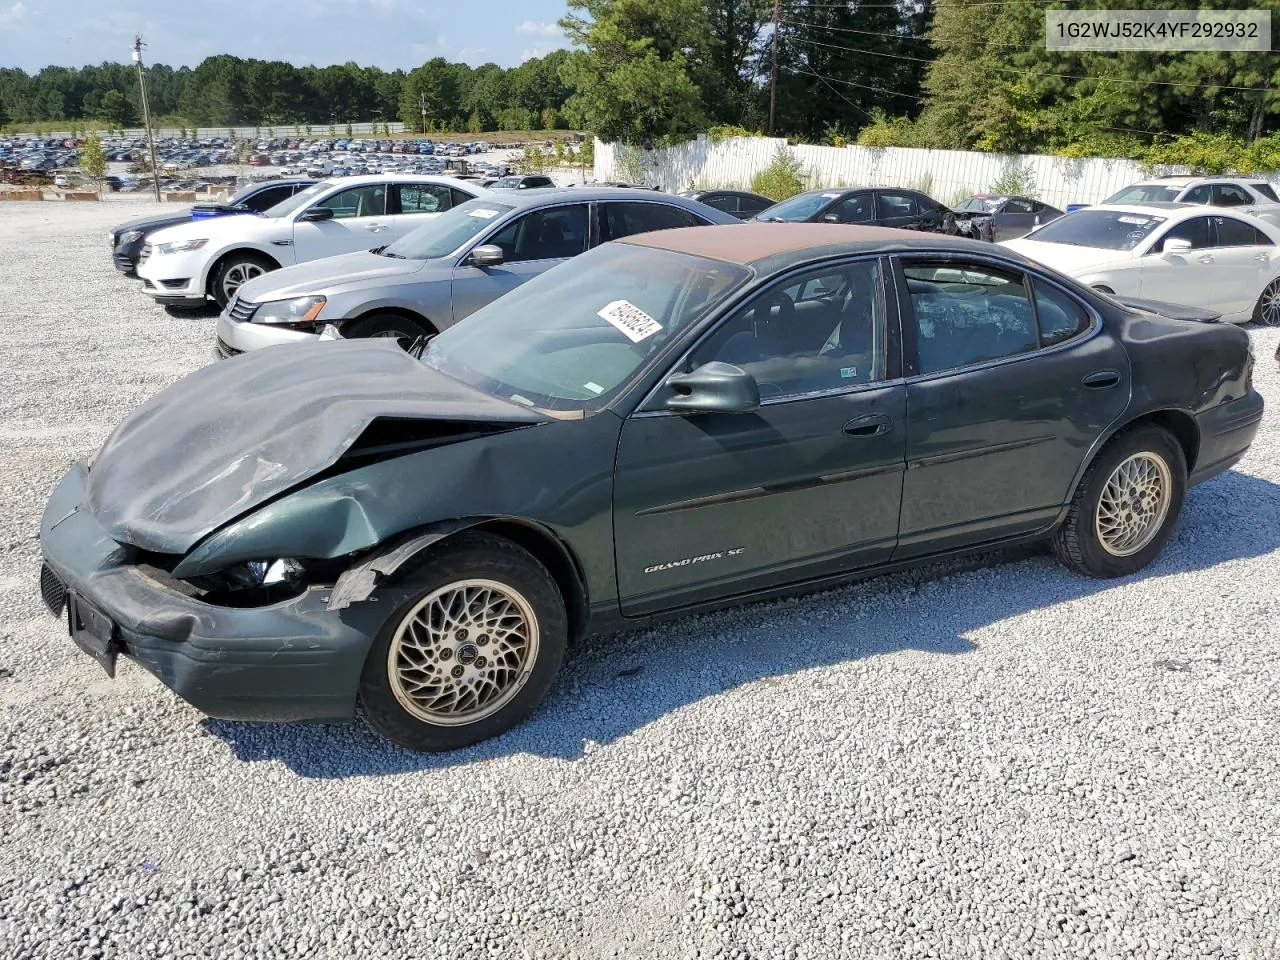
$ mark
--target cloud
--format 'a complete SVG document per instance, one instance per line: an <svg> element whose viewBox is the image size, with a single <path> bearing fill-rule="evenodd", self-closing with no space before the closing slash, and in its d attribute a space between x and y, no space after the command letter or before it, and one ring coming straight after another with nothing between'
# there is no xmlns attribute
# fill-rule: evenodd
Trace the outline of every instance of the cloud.
<svg viewBox="0 0 1280 960"><path fill-rule="evenodd" d="M5 8L0 8L0 24L15 23L25 20L27 9L23 0L16 0L11 5Z"/></svg>
<svg viewBox="0 0 1280 960"><path fill-rule="evenodd" d="M489 52L489 47L467 47L459 50L457 55L459 60L465 62L474 67L486 61L485 54Z"/></svg>
<svg viewBox="0 0 1280 960"><path fill-rule="evenodd" d="M525 20L516 27L516 33L533 36L552 37L560 35L562 30L556 23L547 23Z"/></svg>
<svg viewBox="0 0 1280 960"><path fill-rule="evenodd" d="M520 61L523 62L533 58L540 58L545 56L558 49L562 49L567 45L566 43L540 42L524 49L520 55Z"/></svg>

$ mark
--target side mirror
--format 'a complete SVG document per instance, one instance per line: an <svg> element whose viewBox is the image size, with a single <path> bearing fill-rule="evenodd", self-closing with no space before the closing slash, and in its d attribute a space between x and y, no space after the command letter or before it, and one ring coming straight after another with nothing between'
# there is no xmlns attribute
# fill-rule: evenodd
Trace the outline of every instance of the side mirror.
<svg viewBox="0 0 1280 960"><path fill-rule="evenodd" d="M760 396L758 384L752 376L737 366L713 360L688 373L671 375L664 384L672 392L665 402L666 409L684 413L711 412L746 412L760 407Z"/></svg>
<svg viewBox="0 0 1280 960"><path fill-rule="evenodd" d="M491 267L501 265L505 259L504 251L500 246L492 244L483 244L476 247L471 251L466 260L467 264L481 268Z"/></svg>
<svg viewBox="0 0 1280 960"><path fill-rule="evenodd" d="M329 220L333 218L334 212L331 208L321 207L313 207L306 210L300 219L304 221L312 222Z"/></svg>
<svg viewBox="0 0 1280 960"><path fill-rule="evenodd" d="M1193 249L1191 242L1185 239L1177 238L1169 238L1164 241L1162 247L1162 253L1165 255L1184 254L1189 252Z"/></svg>
<svg viewBox="0 0 1280 960"><path fill-rule="evenodd" d="M828 223L839 223L840 221L838 216L834 213L830 213L822 216L822 221Z"/></svg>

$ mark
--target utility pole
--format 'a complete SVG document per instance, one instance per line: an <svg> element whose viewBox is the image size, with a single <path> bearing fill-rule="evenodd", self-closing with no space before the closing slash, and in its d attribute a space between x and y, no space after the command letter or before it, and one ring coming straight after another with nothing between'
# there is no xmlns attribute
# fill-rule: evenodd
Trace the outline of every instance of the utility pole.
<svg viewBox="0 0 1280 960"><path fill-rule="evenodd" d="M774 0L772 19L773 28L772 35L772 45L769 120L768 132L771 137L775 134L776 90L778 71L778 58L780 6L780 0Z"/></svg>
<svg viewBox="0 0 1280 960"><path fill-rule="evenodd" d="M420 94L420 104L422 120L422 131L425 135L427 127L427 106L425 94Z"/></svg>
<svg viewBox="0 0 1280 960"><path fill-rule="evenodd" d="M149 147L150 160L152 169L155 198L157 202L161 200L159 176L154 140L151 123L142 62L142 49L144 45L140 35L136 35L132 51L132 58L137 68L145 126Z"/></svg>

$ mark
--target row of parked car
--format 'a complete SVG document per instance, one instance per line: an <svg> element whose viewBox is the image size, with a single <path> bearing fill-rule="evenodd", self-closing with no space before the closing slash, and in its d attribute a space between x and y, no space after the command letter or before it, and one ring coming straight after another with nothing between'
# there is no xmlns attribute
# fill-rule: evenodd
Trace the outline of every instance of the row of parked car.
<svg viewBox="0 0 1280 960"><path fill-rule="evenodd" d="M1106 205L1064 214L1003 245L952 236L957 216L920 193L876 188L817 192L743 216L692 198L618 187L508 189L441 177L373 177L280 185L292 193L259 216L224 211L152 234L138 267L156 299L220 300L219 361L170 386L119 426L89 464L75 464L55 486L41 522L41 595L76 643L111 675L120 656L131 657L200 709L225 719L338 721L362 712L383 735L416 750L452 750L502 733L529 716L551 688L570 641L749 599L772 597L966 552L1046 540L1068 568L1091 577L1131 576L1152 562L1174 533L1188 488L1230 468L1248 451L1263 413L1247 334L1208 311L1122 299L1017 251L1018 243L1076 250L1082 237L1111 258L1160 243L1161 272L1193 268L1183 227L1202 216L1209 241L1231 236L1235 213L1187 204ZM1264 220L1240 213L1239 224L1261 231Z"/></svg>

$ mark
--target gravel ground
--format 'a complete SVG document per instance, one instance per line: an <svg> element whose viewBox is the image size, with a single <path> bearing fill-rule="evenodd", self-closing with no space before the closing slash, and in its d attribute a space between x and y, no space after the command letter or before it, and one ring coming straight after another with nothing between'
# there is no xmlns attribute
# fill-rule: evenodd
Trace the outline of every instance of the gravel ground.
<svg viewBox="0 0 1280 960"><path fill-rule="evenodd" d="M0 211L0 307L5 335L0 500L0 958L156 957L265 958L436 957L1273 958L1280 954L1280 677L1275 624L1280 613L1280 432L1270 414L1250 457L1236 470L1192 492L1178 537L1144 576L1106 583L1080 579L1037 552L881 579L803 600L760 605L601 640L572 655L548 703L532 721L499 740L449 756L417 756L385 744L362 725L270 727L207 721L130 663L113 682L77 650L37 600L37 522L48 492L71 460L89 454L136 403L211 358L213 317L170 317L112 271L104 239L113 221L145 211L138 205L5 204ZM1277 331L1254 331L1260 389L1278 404Z"/></svg>

